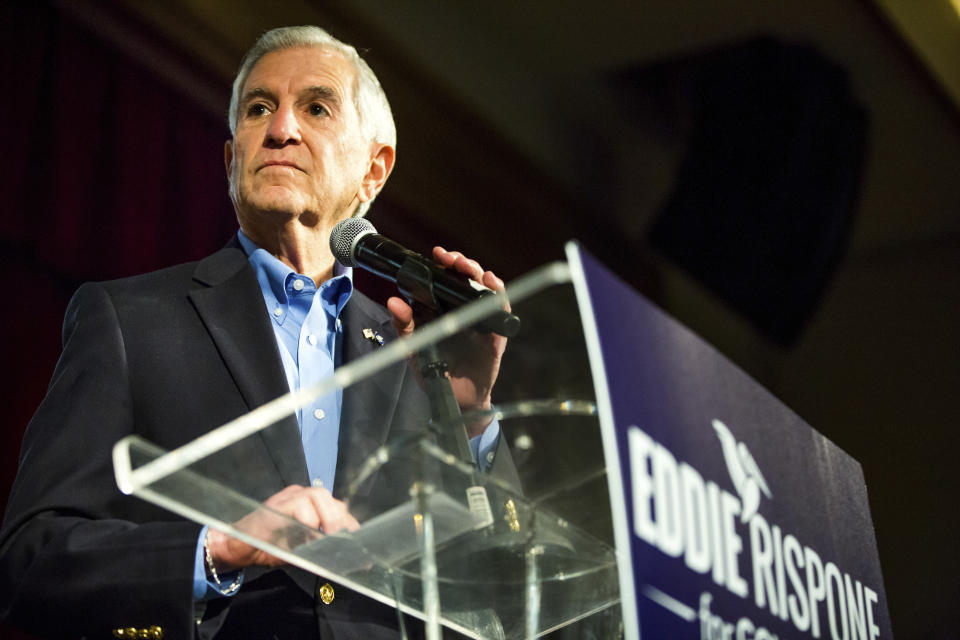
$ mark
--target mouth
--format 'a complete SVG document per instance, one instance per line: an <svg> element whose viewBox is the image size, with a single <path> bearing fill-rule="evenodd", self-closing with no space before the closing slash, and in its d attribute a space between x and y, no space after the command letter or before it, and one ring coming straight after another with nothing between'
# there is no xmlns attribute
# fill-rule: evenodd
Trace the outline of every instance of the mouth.
<svg viewBox="0 0 960 640"><path fill-rule="evenodd" d="M272 167L285 167L298 170L299 171L304 171L297 164L291 161L282 161L278 160L276 161L269 161L262 164L258 170L258 171Z"/></svg>

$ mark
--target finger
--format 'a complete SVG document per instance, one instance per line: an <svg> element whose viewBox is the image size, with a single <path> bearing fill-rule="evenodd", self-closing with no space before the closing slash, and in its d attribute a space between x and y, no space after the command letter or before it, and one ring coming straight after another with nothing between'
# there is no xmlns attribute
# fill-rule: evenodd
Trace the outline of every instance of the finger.
<svg viewBox="0 0 960 640"><path fill-rule="evenodd" d="M472 279L479 281L483 273L483 269L478 262L465 256L461 252L454 251L446 253L444 265L468 276Z"/></svg>
<svg viewBox="0 0 960 640"><path fill-rule="evenodd" d="M461 256L455 260L454 267L457 271L461 272L475 280L480 281L484 272L483 269L478 262L472 259Z"/></svg>
<svg viewBox="0 0 960 640"><path fill-rule="evenodd" d="M434 248L433 254L434 260L446 267L451 268L456 268L468 265L474 265L479 266L476 262L468 258L458 251L448 251L438 246Z"/></svg>
<svg viewBox="0 0 960 640"><path fill-rule="evenodd" d="M390 297L387 302L387 308L391 312L393 324L399 336L402 337L412 333L415 327L412 307L399 297Z"/></svg>
<svg viewBox="0 0 960 640"><path fill-rule="evenodd" d="M280 510L303 524L315 529L319 528L326 532L331 532L343 527L341 523L345 518L346 510L344 504L333 498L327 489L320 487L302 488L279 506Z"/></svg>
<svg viewBox="0 0 960 640"><path fill-rule="evenodd" d="M305 499L298 500L292 508L291 516L298 521L307 526L316 529L322 527L322 519L315 506L309 499Z"/></svg>
<svg viewBox="0 0 960 640"><path fill-rule="evenodd" d="M321 528L326 533L335 533L342 530L353 531L358 530L360 526L357 520L345 508L334 508L324 513L321 522Z"/></svg>
<svg viewBox="0 0 960 640"><path fill-rule="evenodd" d="M355 530L359 528L359 524L353 516L349 513L346 503L336 499L325 489L317 488L309 494L319 521L319 527L326 533L334 533L342 529Z"/></svg>
<svg viewBox="0 0 960 640"><path fill-rule="evenodd" d="M315 495L325 491L329 496L329 492L322 488L305 487L298 485L289 485L279 492L270 497L264 504L276 511L293 518L309 526L316 528L319 524L319 517L315 499Z"/></svg>
<svg viewBox="0 0 960 640"><path fill-rule="evenodd" d="M304 524L312 528L320 528L322 519L315 496L310 488L304 488L294 497L284 503L282 510L291 517Z"/></svg>
<svg viewBox="0 0 960 640"><path fill-rule="evenodd" d="M452 268L459 272L464 274L479 282L482 282L483 269L477 261L466 257L460 251L448 251L437 245L433 251L433 257L435 261L448 268Z"/></svg>
<svg viewBox="0 0 960 640"><path fill-rule="evenodd" d="M440 246L434 246L432 254L434 260L446 267L451 267L455 259L460 255L459 252L451 252L446 250Z"/></svg>
<svg viewBox="0 0 960 640"><path fill-rule="evenodd" d="M481 282L490 289L497 290L501 290L505 288L504 282L491 271L488 270L483 273Z"/></svg>

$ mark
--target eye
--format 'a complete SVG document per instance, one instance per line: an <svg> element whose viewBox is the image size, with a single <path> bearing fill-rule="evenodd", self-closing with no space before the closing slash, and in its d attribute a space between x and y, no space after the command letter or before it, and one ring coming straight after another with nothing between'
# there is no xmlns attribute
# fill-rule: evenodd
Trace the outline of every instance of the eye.
<svg viewBox="0 0 960 640"><path fill-rule="evenodd" d="M247 116L253 116L253 117L265 115L267 112L267 107L262 103L253 103L248 107L247 112Z"/></svg>
<svg viewBox="0 0 960 640"><path fill-rule="evenodd" d="M308 110L311 115L316 116L320 116L325 115L328 113L325 107L321 103L314 102L309 105Z"/></svg>

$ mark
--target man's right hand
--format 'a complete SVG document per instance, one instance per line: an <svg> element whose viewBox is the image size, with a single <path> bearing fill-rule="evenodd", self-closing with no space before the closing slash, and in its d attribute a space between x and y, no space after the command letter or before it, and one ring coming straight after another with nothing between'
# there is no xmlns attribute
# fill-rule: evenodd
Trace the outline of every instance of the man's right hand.
<svg viewBox="0 0 960 640"><path fill-rule="evenodd" d="M323 488L291 485L270 497L264 504L273 511L289 516L314 529L319 529L328 534L343 530L353 531L359 528L359 523L349 512L345 503L332 497L329 491ZM276 566L283 564L282 560L225 533L210 528L207 542L216 572L226 572L241 569L251 565ZM281 524L275 513L259 510L241 519L236 527L258 538L270 539Z"/></svg>

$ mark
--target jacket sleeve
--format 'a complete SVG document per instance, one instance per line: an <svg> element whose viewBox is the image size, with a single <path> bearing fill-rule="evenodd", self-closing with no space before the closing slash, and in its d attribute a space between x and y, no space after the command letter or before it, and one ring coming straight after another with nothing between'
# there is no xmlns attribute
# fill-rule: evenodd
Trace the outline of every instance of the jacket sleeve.
<svg viewBox="0 0 960 640"><path fill-rule="evenodd" d="M186 638L194 636L192 585L196 544L200 526L177 518L136 498L120 494L114 481L111 453L114 442L136 431L123 333L113 304L103 285L86 284L77 291L68 307L63 330L63 349L46 396L26 430L17 474L0 533L0 613L12 623L32 633L61 637L110 636L112 629L162 627L165 637Z"/></svg>

